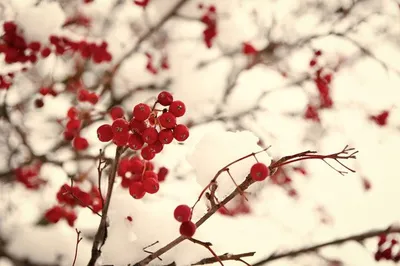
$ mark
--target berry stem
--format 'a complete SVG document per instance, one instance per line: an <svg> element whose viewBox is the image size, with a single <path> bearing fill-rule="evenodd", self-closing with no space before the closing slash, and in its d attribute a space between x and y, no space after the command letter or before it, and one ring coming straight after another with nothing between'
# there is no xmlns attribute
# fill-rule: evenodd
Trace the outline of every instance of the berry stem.
<svg viewBox="0 0 400 266"><path fill-rule="evenodd" d="M101 254L101 248L104 244L106 240L107 236L107 215L111 199L114 184L118 166L119 162L121 156L124 151L124 147L117 147L116 150L115 156L109 176L108 181L108 185L107 192L105 200L102 211L102 215L100 223L93 242L91 258L87 266L95 266L97 260Z"/></svg>

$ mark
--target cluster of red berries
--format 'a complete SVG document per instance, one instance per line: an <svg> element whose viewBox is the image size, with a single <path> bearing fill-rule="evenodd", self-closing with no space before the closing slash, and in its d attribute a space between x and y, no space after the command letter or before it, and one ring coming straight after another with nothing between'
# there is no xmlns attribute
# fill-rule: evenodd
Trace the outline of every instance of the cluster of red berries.
<svg viewBox="0 0 400 266"><path fill-rule="evenodd" d="M306 110L304 114L304 118L317 122L320 122L319 109L326 108L331 108L333 105L333 101L331 95L331 91L330 86L332 79L332 73L322 74L326 70L322 67L318 67L315 72L315 76L313 79L318 91L319 95L319 106L314 105L312 104L308 104ZM310 67L314 68L317 67L318 59L322 54L322 50L315 50L313 59L309 63Z"/></svg>
<svg viewBox="0 0 400 266"><path fill-rule="evenodd" d="M56 195L59 205L54 206L45 212L45 218L51 223L56 223L62 218L66 219L68 223L72 228L77 217L77 216L73 209L73 208L77 206L86 207L90 207L93 213L97 213L103 209L102 201L99 189L97 187L93 186L89 192L86 192L80 189L80 187L76 186L71 187L70 185L64 184L59 190Z"/></svg>
<svg viewBox="0 0 400 266"><path fill-rule="evenodd" d="M20 167L15 169L14 173L16 177L16 181L19 182L25 186L26 188L35 190L39 188L41 184L45 184L45 181L39 177L39 173L41 168L41 163L36 163L29 165Z"/></svg>
<svg viewBox="0 0 400 266"><path fill-rule="evenodd" d="M64 134L64 139L68 141L72 141L72 144L75 149L79 151L84 150L88 148L89 144L86 138L80 136L80 131L82 123L78 116L79 114L78 108L72 107L68 110L67 114L67 118L68 118L65 129Z"/></svg>
<svg viewBox="0 0 400 266"><path fill-rule="evenodd" d="M292 178L290 177L288 173L290 169L299 172L303 174L305 170L301 168L299 169L294 167L288 166L282 166L284 167L279 167L278 169L271 177L272 184L277 185L284 189L287 193L289 196L294 198L298 196L298 192L297 191L293 186Z"/></svg>
<svg viewBox="0 0 400 266"><path fill-rule="evenodd" d="M77 97L78 101L83 102L88 102L94 105L98 102L99 98L99 97L97 94L93 92L89 92L88 90L84 89L80 89L77 94Z"/></svg>
<svg viewBox="0 0 400 266"><path fill-rule="evenodd" d="M36 108L42 108L44 105L43 97L47 95L50 95L54 97L58 95L58 93L51 87L42 87L39 89L39 93L40 93L42 97L41 98L37 98L34 103Z"/></svg>
<svg viewBox="0 0 400 266"><path fill-rule="evenodd" d="M100 45L83 40L81 41L72 41L66 37L62 37L51 35L49 38L50 43L55 47L55 53L58 55L62 55L68 51L79 52L82 58L87 59L91 59L95 63L109 62L112 60L112 56L107 50L108 44L104 40Z"/></svg>
<svg viewBox="0 0 400 266"><path fill-rule="evenodd" d="M378 245L378 249L375 253L374 257L376 261L384 260L388 260L396 262L400 262L400 253L398 240L394 238L388 239L388 235L384 234L379 237ZM398 251L394 253L393 249L397 249Z"/></svg>
<svg viewBox="0 0 400 266"><path fill-rule="evenodd" d="M217 21L216 8L214 5L210 5L207 9L203 15L200 20L203 24L205 24L206 28L203 32L203 39L205 43L208 48L211 48L214 39L217 35ZM201 4L197 7L199 7L199 9L203 9L205 7Z"/></svg>
<svg viewBox="0 0 400 266"><path fill-rule="evenodd" d="M190 207L186 205L180 205L175 208L174 213L174 217L177 221L181 223L180 228L180 234L183 236L190 238L195 234L197 228L195 224L191 221L192 211Z"/></svg>
<svg viewBox="0 0 400 266"><path fill-rule="evenodd" d="M71 209L67 209L57 205L53 207L46 211L45 216L46 220L51 223L56 223L62 219L63 218L67 221L70 226L73 227L76 219L77 219L77 216L75 212Z"/></svg>
<svg viewBox="0 0 400 266"><path fill-rule="evenodd" d="M125 188L129 188L129 192L132 197L136 199L140 199L144 197L146 193L153 194L157 193L159 189L159 182L164 181L168 173L168 169L164 167L160 167L157 174L154 170L154 165L149 161L143 160L136 156L130 157L132 158L126 157L122 158L119 163L117 173L122 179L121 186Z"/></svg>
<svg viewBox="0 0 400 266"><path fill-rule="evenodd" d="M152 109L148 104L142 103L137 104L133 110L133 117L129 121L125 119L123 110L119 107L111 110L111 114L114 120L112 125L106 124L100 126L97 130L98 139L103 142L107 142L111 141L118 146L126 146L135 151L139 150L143 159L150 160L157 154L163 150L164 145L172 143L173 139L180 141L185 141L189 136L189 130L184 124L177 124L177 118L182 116L186 113L186 108L183 102L178 100L174 101L172 95L168 92L164 91L159 94L156 103L169 107L162 110L155 109L156 104Z"/></svg>
<svg viewBox="0 0 400 266"><path fill-rule="evenodd" d="M369 116L369 119L374 122L378 125L380 126L384 126L388 123L387 122L390 112L386 110L385 110L380 113L376 115L373 115Z"/></svg>
<svg viewBox="0 0 400 266"><path fill-rule="evenodd" d="M160 68L163 70L169 69L168 57L165 55L163 55L159 64L159 68L157 69L155 65L154 67L153 57L150 53L146 52L145 54L147 58L147 60L146 69L151 73L155 75L157 74Z"/></svg>
<svg viewBox="0 0 400 266"><path fill-rule="evenodd" d="M230 216L236 216L242 214L249 214L251 211L250 206L248 202L244 197L240 196L239 200L233 208L229 208L229 209L225 206L221 206L218 210L219 213L223 215Z"/></svg>
<svg viewBox="0 0 400 266"><path fill-rule="evenodd" d="M38 42L32 42L28 44L25 39L23 35L18 32L18 28L16 24L12 21L4 22L3 27L4 33L2 37L2 42L0 45L0 53L5 53L5 63L10 64L19 62L21 63L25 63L29 62L34 63L37 61L37 54L41 48L41 44Z"/></svg>

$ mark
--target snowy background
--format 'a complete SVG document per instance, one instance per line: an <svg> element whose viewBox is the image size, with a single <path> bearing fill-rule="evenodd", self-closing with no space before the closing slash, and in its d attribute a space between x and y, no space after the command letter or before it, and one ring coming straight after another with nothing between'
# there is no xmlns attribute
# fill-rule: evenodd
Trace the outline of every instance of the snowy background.
<svg viewBox="0 0 400 266"><path fill-rule="evenodd" d="M105 92L95 108L99 111L108 110L110 102L119 102L128 112L139 102L152 103L159 91L167 90L186 104L187 113L180 121L190 126L190 137L183 145L176 143L168 145L154 160L156 167L165 166L170 170L158 193L136 200L117 184L111 201L109 235L98 265L129 265L149 255L141 249L157 241L148 251L154 251L177 237L179 225L173 218L174 208L180 204L192 205L217 170L233 160L271 145L271 149L257 157L267 163L283 156L311 149L323 154L338 152L347 144L360 150L356 160L345 161L346 165L358 171L342 176L321 161L314 160L292 165L305 170L304 174L292 167L284 169L291 180L290 187L274 184L270 179L249 191L250 213L231 216L216 214L197 230L195 238L211 242L216 254L256 252L255 256L244 259L251 264L266 258L275 252L283 252L398 224L400 220L398 208L400 179L397 163L400 157L400 4L393 0L324 1L310 0L293 1L279 0L227 0L201 1L204 7L199 9L200 1L151 0L145 10L131 1L95 0L90 3L74 1L1 0L0 13L2 21L15 21L27 40L47 43L51 33L77 40L106 41L113 58L109 63L87 64L81 77L84 85L97 93ZM83 152L89 159L77 156L70 146L53 150L62 139L63 128L55 121L63 119L75 96L70 93L61 93L56 97L44 96L44 108L36 109L33 103L42 84L53 83L55 91L64 92L66 80L76 72L76 61L72 57L51 55L35 64L3 64L0 68L1 75L16 71L12 87L0 93L12 112L12 120L26 133L27 139L22 141L2 119L0 139L0 266L10 266L13 262L27 260L34 265L71 265L74 257L76 238L75 228L83 232L75 266L86 265L90 258L91 238L97 229L100 218L84 208L78 209L78 220L72 228L63 220L56 224L37 226L44 212L56 203L56 192L70 177L87 172L87 180L97 180L96 162L92 160L105 145L96 139L96 130L108 117L85 128L81 133L89 140L89 149ZM370 238L362 244L352 241L326 248L295 258L285 258L268 263L272 265L368 265L391 265L395 263L373 260L379 238ZM28 151L58 163L44 162L39 176L48 182L39 191L29 190L19 183L10 182L10 169L21 165ZM154 260L151 265L165 265L174 261L178 265L188 265L212 255L203 247L185 241L162 256L163 261ZM319 66L325 74L331 74L330 93L333 103L332 107L318 109L319 121L304 118L308 104L318 105L320 96L313 78ZM203 40L204 24L200 20L210 4L216 8L217 33L210 49ZM78 14L90 19L90 27L63 25L67 19ZM104 90L104 74L119 62L121 67L112 75L111 92ZM178 1L185 3L149 37L145 34L163 20ZM253 161L239 162L234 176L240 182ZM386 123L382 126L369 117L389 111ZM203 200L195 209L194 217L200 218L207 209ZM227 184L220 193L225 196L233 187L227 175L220 178ZM242 51L244 43L249 43L256 49L256 54L246 55ZM158 70L155 75L147 68L149 60L145 53L151 54L153 64ZM317 50L322 52L313 68L309 65ZM115 148L108 144L105 155L112 158ZM164 56L168 58L169 69L159 67ZM240 262L225 261L224 265L245 265Z"/></svg>

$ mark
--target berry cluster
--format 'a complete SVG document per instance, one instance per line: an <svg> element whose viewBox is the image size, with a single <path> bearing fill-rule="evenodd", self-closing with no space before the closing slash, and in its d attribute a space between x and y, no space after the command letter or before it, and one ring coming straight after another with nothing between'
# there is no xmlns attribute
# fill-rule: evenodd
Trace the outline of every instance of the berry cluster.
<svg viewBox="0 0 400 266"><path fill-rule="evenodd" d="M39 173L41 168L41 163L36 163L29 165L20 167L15 169L14 173L16 177L16 181L22 183L26 188L35 190L39 188L40 186L41 185L45 183L45 181L39 177Z"/></svg>
<svg viewBox="0 0 400 266"><path fill-rule="evenodd" d="M92 59L93 62L98 64L104 62L109 62L112 60L112 56L107 50L108 44L104 40L100 45L83 40L81 41L72 41L66 37L62 37L51 35L49 38L50 43L54 46L55 53L58 55L62 55L69 51L78 53L79 52L82 58L87 59Z"/></svg>
<svg viewBox="0 0 400 266"><path fill-rule="evenodd" d="M192 211L192 210L189 206L185 205L180 205L175 208L174 213L174 217L177 221L181 223L180 230L180 234L183 236L190 238L195 234L197 228L195 224L191 221Z"/></svg>
<svg viewBox="0 0 400 266"><path fill-rule="evenodd" d="M135 151L139 151L143 159L150 160L154 158L156 154L162 151L164 145L172 143L173 139L180 141L185 141L189 136L189 130L184 124L177 124L177 118L183 116L186 111L185 104L181 101L174 101L172 95L168 92L164 91L159 94L156 103L169 107L162 110L155 109L155 104L153 108L144 103L140 103L135 106L133 110L133 117L128 122L123 115L123 110L113 108L110 112L113 118L116 118L111 125L107 124L101 125L97 130L98 139L103 142L113 141L113 143L120 147L126 146Z"/></svg>
<svg viewBox="0 0 400 266"><path fill-rule="evenodd" d="M59 190L56 195L59 205L54 206L48 210L45 214L45 218L51 223L57 223L61 218L65 218L70 226L73 226L75 221L77 217L73 209L75 206L87 207L91 209L93 213L98 213L103 208L100 192L97 187L93 186L89 192L82 191L80 187L76 186L71 187L70 185L64 184Z"/></svg>
<svg viewBox="0 0 400 266"><path fill-rule="evenodd" d="M62 219L63 218L66 220L71 227L74 226L75 220L77 219L77 215L74 211L70 209L66 209L58 205L53 207L46 211L45 216L46 220L51 223L56 223Z"/></svg>
<svg viewBox="0 0 400 266"><path fill-rule="evenodd" d="M203 32L203 39L205 43L208 48L211 48L214 39L217 35L217 21L216 8L214 5L210 5L203 15L200 20L203 24L205 24L206 28ZM205 7L201 4L200 3L199 8L199 9L203 9Z"/></svg>
<svg viewBox="0 0 400 266"><path fill-rule="evenodd" d="M284 189L288 194L289 196L294 198L298 196L298 192L297 191L293 186L292 178L290 177L288 173L289 169L291 166L285 166L283 167L279 167L278 169L271 177L272 184L277 185ZM291 170L297 171L303 174L303 170L296 170L296 168L292 168Z"/></svg>
<svg viewBox="0 0 400 266"><path fill-rule="evenodd" d="M77 97L78 101L83 102L88 102L94 105L98 102L99 98L99 97L96 93L92 92L88 92L90 91L84 89L80 89L78 92Z"/></svg>
<svg viewBox="0 0 400 266"><path fill-rule="evenodd" d="M384 234L379 237L378 246L378 250L376 251L374 256L376 261L385 260L389 260L395 262L399 262L400 260L400 251L397 249L399 248L399 244L397 239L393 237L389 239L388 235ZM396 249L399 251L395 252L392 250Z"/></svg>
<svg viewBox="0 0 400 266"><path fill-rule="evenodd" d="M122 179L121 186L125 188L129 188L129 192L132 197L136 199L140 199L144 197L146 193L153 194L157 193L159 189L159 182L164 181L168 171L165 167L161 167L157 174L154 170L154 165L149 161L143 160L136 156L130 157L132 158L126 157L122 158L119 163L117 173Z"/></svg>
<svg viewBox="0 0 400 266"><path fill-rule="evenodd" d="M82 123L82 122L79 118L79 111L76 107L72 107L68 110L67 115L67 121L64 133L64 139L68 141L72 141L72 144L75 149L79 151L87 149L89 145L87 139L80 136L80 131Z"/></svg>
<svg viewBox="0 0 400 266"><path fill-rule="evenodd" d="M16 24L12 21L8 21L3 24L4 35L2 37L2 42L0 45L0 53L5 53L5 61L7 64L20 63L25 63L29 62L34 63L37 61L37 54L41 48L41 44L38 42L32 42L28 44L25 39L23 35L18 32L18 28Z"/></svg>
<svg viewBox="0 0 400 266"><path fill-rule="evenodd" d="M239 200L233 208L229 208L229 209L225 206L220 207L218 210L219 213L223 215L230 216L236 216L242 214L249 214L251 211L250 206L248 202L245 198L241 196L239 199Z"/></svg>

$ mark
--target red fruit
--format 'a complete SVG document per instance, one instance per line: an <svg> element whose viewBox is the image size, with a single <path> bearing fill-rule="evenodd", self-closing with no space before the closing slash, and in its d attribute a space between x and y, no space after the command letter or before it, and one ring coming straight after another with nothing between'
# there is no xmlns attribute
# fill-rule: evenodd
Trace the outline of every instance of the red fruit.
<svg viewBox="0 0 400 266"><path fill-rule="evenodd" d="M40 50L41 44L38 42L31 42L28 46L28 48L35 52L38 52Z"/></svg>
<svg viewBox="0 0 400 266"><path fill-rule="evenodd" d="M129 134L128 142L128 146L133 150L139 150L143 147L144 143L144 142L141 136L136 133L132 133L134 134Z"/></svg>
<svg viewBox="0 0 400 266"><path fill-rule="evenodd" d="M130 184L129 191L130 195L136 199L138 199L143 198L146 193L144 189L144 187L142 183L140 182L133 182Z"/></svg>
<svg viewBox="0 0 400 266"><path fill-rule="evenodd" d="M8 22L4 22L3 27L4 32L9 34L11 33L15 33L17 29L17 25L12 21L6 21Z"/></svg>
<svg viewBox="0 0 400 266"><path fill-rule="evenodd" d="M79 130L79 129L81 125L81 121L77 119L72 119L68 121L66 125L66 129L69 131L75 131Z"/></svg>
<svg viewBox="0 0 400 266"><path fill-rule="evenodd" d="M74 107L70 107L67 113L68 118L72 119L76 119L78 115L79 111Z"/></svg>
<svg viewBox="0 0 400 266"><path fill-rule="evenodd" d="M134 132L141 134L143 133L143 132L147 127L145 122L143 121L139 121L135 119L131 119L129 125L131 131Z"/></svg>
<svg viewBox="0 0 400 266"><path fill-rule="evenodd" d="M173 102L173 98L172 94L166 91L163 91L159 93L158 98L157 97L158 103L159 103L164 106L168 106Z"/></svg>
<svg viewBox="0 0 400 266"><path fill-rule="evenodd" d="M147 147L142 148L141 152L141 156L146 160L150 160L154 158L156 153L148 146L145 146Z"/></svg>
<svg viewBox="0 0 400 266"><path fill-rule="evenodd" d="M311 61L310 59L309 65L312 67L316 65L317 63L318 62L314 59L312 59Z"/></svg>
<svg viewBox="0 0 400 266"><path fill-rule="evenodd" d="M149 144L152 144L158 140L158 131L154 128L150 127L144 130L142 135L143 141Z"/></svg>
<svg viewBox="0 0 400 266"><path fill-rule="evenodd" d="M129 188L132 180L129 178L122 177L121 186L124 188Z"/></svg>
<svg viewBox="0 0 400 266"><path fill-rule="evenodd" d="M322 51L320 50L316 50L314 53L315 56L321 56L322 55Z"/></svg>
<svg viewBox="0 0 400 266"><path fill-rule="evenodd" d="M68 223L71 227L73 227L76 219L77 219L77 217L76 213L72 210L65 212L65 217Z"/></svg>
<svg viewBox="0 0 400 266"><path fill-rule="evenodd" d="M151 111L150 107L147 104L141 103L135 106L133 110L133 114L134 118L138 121L143 121L147 119L150 115Z"/></svg>
<svg viewBox="0 0 400 266"><path fill-rule="evenodd" d="M176 117L180 117L184 115L186 110L185 104L181 101L173 101L170 106L169 108L169 112L170 112Z"/></svg>
<svg viewBox="0 0 400 266"><path fill-rule="evenodd" d="M187 222L183 222L180 227L180 233L182 236L190 238L195 234L196 230L196 226L193 222L189 221L185 221Z"/></svg>
<svg viewBox="0 0 400 266"><path fill-rule="evenodd" d="M189 129L185 126L186 125L180 124L176 126L173 131L174 138L178 141L185 141L189 136Z"/></svg>
<svg viewBox="0 0 400 266"><path fill-rule="evenodd" d="M112 125L112 130L114 134L128 133L129 129L129 123L125 119L119 118L114 121Z"/></svg>
<svg viewBox="0 0 400 266"><path fill-rule="evenodd" d="M179 222L185 222L190 221L191 217L191 208L187 205L180 205L176 207L174 211L174 218Z"/></svg>
<svg viewBox="0 0 400 266"><path fill-rule="evenodd" d="M55 206L50 209L46 211L45 216L46 219L51 223L56 223L64 216L64 212L65 212L63 208L59 206Z"/></svg>
<svg viewBox="0 0 400 266"><path fill-rule="evenodd" d="M73 140L73 146L77 151L78 149L78 151L87 149L89 145L88 141L84 138L79 136L76 136Z"/></svg>
<svg viewBox="0 0 400 266"><path fill-rule="evenodd" d="M41 51L41 55L43 58L47 58L51 53L51 52L50 48L46 47Z"/></svg>
<svg viewBox="0 0 400 266"><path fill-rule="evenodd" d="M160 167L157 176L158 174L158 181L161 182L165 180L167 175L169 171L166 167Z"/></svg>
<svg viewBox="0 0 400 266"><path fill-rule="evenodd" d="M124 116L124 109L123 111L122 107L118 106L115 106L110 109L109 113L111 116L113 120L115 120L119 118L123 118Z"/></svg>
<svg viewBox="0 0 400 266"><path fill-rule="evenodd" d="M166 112L162 114L158 119L162 127L167 128L167 129L174 128L176 124L176 117L170 112Z"/></svg>
<svg viewBox="0 0 400 266"><path fill-rule="evenodd" d="M101 125L97 130L97 136L99 140L103 142L107 142L112 140L114 135L111 126L107 124L103 124L105 125Z"/></svg>
<svg viewBox="0 0 400 266"><path fill-rule="evenodd" d="M113 139L113 143L121 147L127 145L129 138L131 134L128 132L122 132L120 133L114 134Z"/></svg>
<svg viewBox="0 0 400 266"><path fill-rule="evenodd" d="M256 163L251 167L250 174L253 180L257 181L261 181L266 179L269 175L270 172L268 167L265 164L261 163Z"/></svg>
<svg viewBox="0 0 400 266"><path fill-rule="evenodd" d="M156 180L158 180L158 177L156 173L151 170L147 170L143 175L143 179L147 179L152 178Z"/></svg>
<svg viewBox="0 0 400 266"><path fill-rule="evenodd" d="M92 105L93 103L93 105L97 103L99 99L98 95L94 94L96 93L91 93L89 94L88 95L88 100Z"/></svg>
<svg viewBox="0 0 400 266"><path fill-rule="evenodd" d="M130 159L130 163L129 168L130 172L134 174L142 174L142 173L144 169L144 163L138 158L132 158L134 159Z"/></svg>
<svg viewBox="0 0 400 266"><path fill-rule="evenodd" d="M154 194L159 191L159 184L157 180L158 179L151 178L147 178L143 180L143 185L144 189L147 193Z"/></svg>
<svg viewBox="0 0 400 266"><path fill-rule="evenodd" d="M163 144L159 141L157 139L157 141L153 143L148 145L150 149L156 153L156 154L161 152L163 149Z"/></svg>
<svg viewBox="0 0 400 266"><path fill-rule="evenodd" d="M257 53L257 51L254 47L254 46L247 42L246 42L244 43L243 44L242 49L242 53L246 55L252 55Z"/></svg>
<svg viewBox="0 0 400 266"><path fill-rule="evenodd" d="M172 142L174 137L173 132L171 129L164 129L160 131L158 137L159 141L163 144L168 144Z"/></svg>

